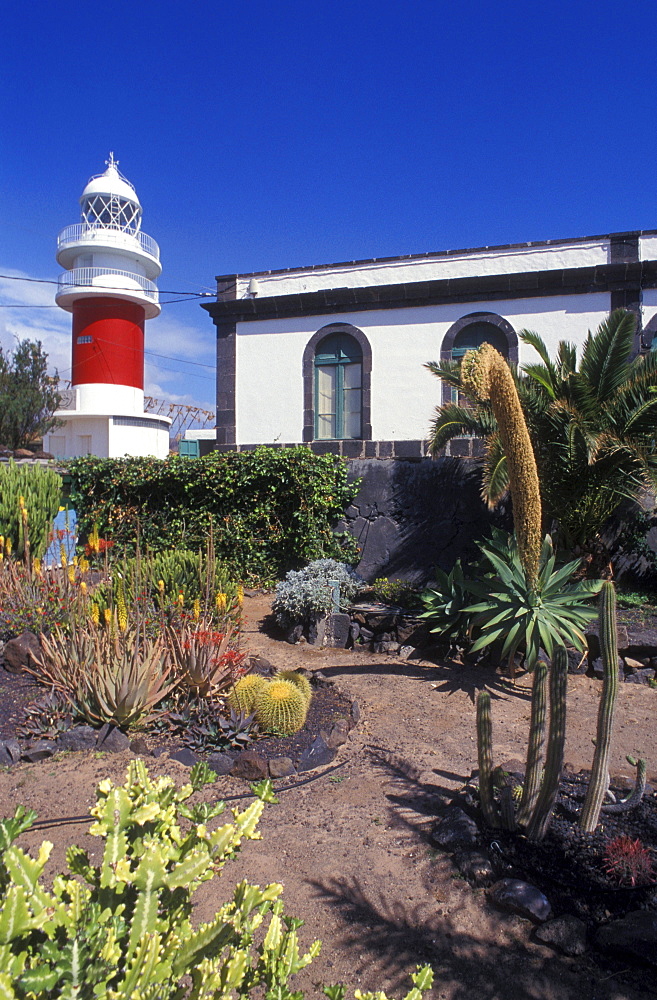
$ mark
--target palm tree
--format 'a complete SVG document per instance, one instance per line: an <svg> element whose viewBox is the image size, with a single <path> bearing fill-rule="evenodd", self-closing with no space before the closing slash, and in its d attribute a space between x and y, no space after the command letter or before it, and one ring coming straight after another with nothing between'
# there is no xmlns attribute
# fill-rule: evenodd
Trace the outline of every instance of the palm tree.
<svg viewBox="0 0 657 1000"><path fill-rule="evenodd" d="M657 489L657 352L632 359L635 323L634 314L617 309L586 339L578 368L575 346L561 341L552 360L540 335L523 329L518 338L537 352L540 362L524 365L514 375L537 460L546 525L569 550L596 551L603 526L625 500L639 501L647 491ZM459 361L426 364L431 372L458 391L460 401L437 408L429 443L434 454L456 436L467 434L485 438L488 444L483 462L482 496L492 508L508 490L506 460L489 404L476 399L461 381Z"/></svg>

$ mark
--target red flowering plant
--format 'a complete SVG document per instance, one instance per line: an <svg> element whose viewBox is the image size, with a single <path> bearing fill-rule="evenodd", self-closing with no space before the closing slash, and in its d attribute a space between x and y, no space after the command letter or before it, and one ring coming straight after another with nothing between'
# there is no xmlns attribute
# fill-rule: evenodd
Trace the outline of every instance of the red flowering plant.
<svg viewBox="0 0 657 1000"><path fill-rule="evenodd" d="M650 850L638 839L633 840L628 835L619 835L608 842L605 850L603 867L608 876L620 885L636 887L654 883L657 875Z"/></svg>
<svg viewBox="0 0 657 1000"><path fill-rule="evenodd" d="M183 688L203 698L212 698L231 687L244 671L242 664L246 654L235 648L238 632L227 620L221 632L212 627L212 623L200 618L183 621L175 627L171 625L166 626L165 633L175 675Z"/></svg>
<svg viewBox="0 0 657 1000"><path fill-rule="evenodd" d="M44 571L38 559L33 559L31 568L24 563L5 559L0 562L0 639L5 640L27 631L48 634L55 629L68 630L71 620L84 616L87 603L87 585L84 571L76 564Z"/></svg>

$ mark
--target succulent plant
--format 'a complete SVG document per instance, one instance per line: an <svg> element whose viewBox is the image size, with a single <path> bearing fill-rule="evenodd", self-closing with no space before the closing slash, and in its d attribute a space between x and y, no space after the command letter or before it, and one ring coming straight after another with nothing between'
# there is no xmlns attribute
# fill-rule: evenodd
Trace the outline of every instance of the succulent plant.
<svg viewBox="0 0 657 1000"><path fill-rule="evenodd" d="M256 702L256 718L260 726L267 732L279 733L283 735L290 735L300 730L304 725L308 708L305 698L298 687L289 681L273 679L259 692Z"/></svg>
<svg viewBox="0 0 657 1000"><path fill-rule="evenodd" d="M247 713L254 711L258 695L269 682L265 677L259 674L251 673L239 679L234 686L228 697L229 705L237 711Z"/></svg>
<svg viewBox="0 0 657 1000"><path fill-rule="evenodd" d="M245 654L229 647L235 638L235 629L227 622L222 632L213 629L203 618L191 623L183 622L180 628L165 627L166 640L170 653L174 673L182 686L190 689L201 697L215 696L233 684Z"/></svg>
<svg viewBox="0 0 657 1000"><path fill-rule="evenodd" d="M59 692L52 690L43 696L34 700L23 709L24 718L17 728L18 735L24 738L41 738L56 739L60 734L69 730L73 724L76 707L71 700Z"/></svg>
<svg viewBox="0 0 657 1000"><path fill-rule="evenodd" d="M231 709L229 718L218 715L201 722L192 722L186 730L183 739L184 745L203 752L214 750L236 749L240 750L246 748L253 740L257 732L257 727L254 714L248 715Z"/></svg>
<svg viewBox="0 0 657 1000"><path fill-rule="evenodd" d="M283 680L291 682L300 690L306 702L308 706L312 698L312 690L310 682L306 676L298 671L295 670L279 671L272 680Z"/></svg>

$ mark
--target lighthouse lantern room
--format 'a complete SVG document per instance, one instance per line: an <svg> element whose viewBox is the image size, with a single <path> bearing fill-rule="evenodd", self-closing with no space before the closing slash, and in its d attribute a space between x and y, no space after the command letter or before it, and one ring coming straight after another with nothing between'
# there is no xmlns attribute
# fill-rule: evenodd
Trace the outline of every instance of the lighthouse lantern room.
<svg viewBox="0 0 657 1000"><path fill-rule="evenodd" d="M144 321L158 316L161 310L156 282L161 272L158 243L141 231L142 209L134 187L119 173L118 164L111 152L104 174L92 177L80 197L81 222L67 227L58 236L57 260L66 270L59 276L56 303L72 314L72 389L64 393L61 408L55 415L64 423L44 438L44 448L59 458L90 454L106 457L153 455L162 458L168 456L170 419L144 412Z"/></svg>

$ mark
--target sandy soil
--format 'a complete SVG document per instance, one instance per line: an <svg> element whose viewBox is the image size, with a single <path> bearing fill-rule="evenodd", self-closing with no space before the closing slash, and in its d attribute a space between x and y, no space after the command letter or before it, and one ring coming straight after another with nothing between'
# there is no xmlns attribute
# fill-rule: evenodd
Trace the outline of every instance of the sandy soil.
<svg viewBox="0 0 657 1000"><path fill-rule="evenodd" d="M593 953L572 960L533 940L531 923L493 910L482 890L474 890L459 878L448 857L433 850L429 837L436 811L469 775L476 762L474 703L477 690L486 682L492 693L496 761L524 757L529 713L528 684L521 678L515 688L487 673L458 665L399 661L394 657L289 645L266 634L261 625L271 599L258 595L245 600L245 639L250 652L264 655L278 668L302 667L322 671L359 702L363 718L335 760L340 767L303 786L282 792L279 805L267 808L262 824L263 841L248 844L222 877L199 890L199 915L209 918L226 894L228 883L247 877L256 883L284 882L287 911L306 920L301 940L323 939L322 954L294 983L313 996L316 984L341 981L368 989L380 988L401 995L416 964L430 962L437 973L432 997L453 1000L555 1000L569 996L581 1000L630 1000L657 995L657 974L611 962ZM19 802L36 809L43 820L84 815L94 800L94 787L103 776L122 782L128 756L76 754L0 772L0 814L6 814ZM627 684L620 689L612 772L628 775L625 753L640 752L649 759L649 781L657 781L656 690ZM567 761L575 769L591 766L599 683L580 676L570 678ZM62 823L24 836L23 843L34 847L45 837L54 842L53 870L62 865L66 845L75 840L94 852L97 842L84 834L85 823ZM165 757L148 762L151 770L185 780L186 768ZM212 789L217 798L245 790L246 783L222 778Z"/></svg>

